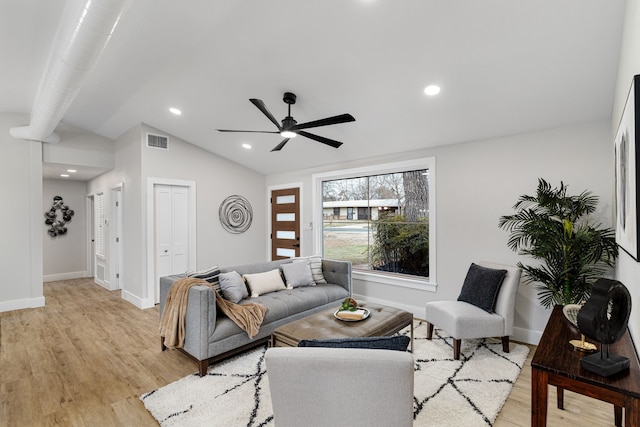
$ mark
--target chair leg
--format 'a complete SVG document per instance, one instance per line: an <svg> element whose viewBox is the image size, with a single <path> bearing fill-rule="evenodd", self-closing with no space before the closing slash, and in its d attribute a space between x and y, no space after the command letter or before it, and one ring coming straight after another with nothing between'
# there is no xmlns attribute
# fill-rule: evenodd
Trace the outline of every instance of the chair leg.
<svg viewBox="0 0 640 427"><path fill-rule="evenodd" d="M430 340L432 339L433 332L434 328L434 326L432 323L428 322L427 323L427 339Z"/></svg>
<svg viewBox="0 0 640 427"><path fill-rule="evenodd" d="M454 359L459 361L460 357L461 339L455 339L454 337L453 341L454 347Z"/></svg>
<svg viewBox="0 0 640 427"><path fill-rule="evenodd" d="M199 376L202 377L206 376L209 364L209 359L204 359L206 360L199 360L197 361L198 365Z"/></svg>
<svg viewBox="0 0 640 427"><path fill-rule="evenodd" d="M164 343L164 337L161 336L160 338L161 344L161 351L165 351L167 348Z"/></svg>
<svg viewBox="0 0 640 427"><path fill-rule="evenodd" d="M614 405L614 422L616 427L620 427L623 425L622 422L622 407Z"/></svg>
<svg viewBox="0 0 640 427"><path fill-rule="evenodd" d="M509 353L510 349L509 348L509 336L504 336L502 337L501 338L502 342L503 352L508 353Z"/></svg>

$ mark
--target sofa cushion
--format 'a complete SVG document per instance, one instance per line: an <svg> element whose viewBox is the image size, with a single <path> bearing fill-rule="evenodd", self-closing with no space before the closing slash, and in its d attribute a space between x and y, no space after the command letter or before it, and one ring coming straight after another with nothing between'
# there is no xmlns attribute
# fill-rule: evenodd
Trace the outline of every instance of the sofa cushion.
<svg viewBox="0 0 640 427"><path fill-rule="evenodd" d="M369 337L347 338L322 339L314 340L302 340L298 343L298 347L318 347L341 348L356 348L379 349L389 350L406 351L410 341L410 337L402 335L397 336L385 337Z"/></svg>
<svg viewBox="0 0 640 427"><path fill-rule="evenodd" d="M312 277L311 269L307 260L304 260L307 262L298 262L280 265L280 267L284 275L286 286L290 289L305 286L315 286L316 284Z"/></svg>
<svg viewBox="0 0 640 427"><path fill-rule="evenodd" d="M274 269L269 271L261 273L247 274L242 276L246 282L251 293L251 297L255 298L263 294L280 290L287 289L281 277L279 269Z"/></svg>
<svg viewBox="0 0 640 427"><path fill-rule="evenodd" d="M224 298L232 302L237 303L243 299L248 297L248 293L246 285L241 275L235 271L232 271L227 273L222 273L219 275L220 287Z"/></svg>
<svg viewBox="0 0 640 427"><path fill-rule="evenodd" d="M461 290L458 300L466 302L476 306L490 313L494 312L495 305L500 287L508 270L499 269L501 270L484 267L472 263L469 269Z"/></svg>

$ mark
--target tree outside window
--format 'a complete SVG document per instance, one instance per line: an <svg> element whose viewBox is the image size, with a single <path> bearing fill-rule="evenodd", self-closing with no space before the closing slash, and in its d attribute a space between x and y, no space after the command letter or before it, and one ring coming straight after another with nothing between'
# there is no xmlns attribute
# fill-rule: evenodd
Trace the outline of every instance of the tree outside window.
<svg viewBox="0 0 640 427"><path fill-rule="evenodd" d="M328 258L350 260L355 270L366 270L429 277L429 181L428 168L401 172L322 181L323 223L323 255Z"/></svg>

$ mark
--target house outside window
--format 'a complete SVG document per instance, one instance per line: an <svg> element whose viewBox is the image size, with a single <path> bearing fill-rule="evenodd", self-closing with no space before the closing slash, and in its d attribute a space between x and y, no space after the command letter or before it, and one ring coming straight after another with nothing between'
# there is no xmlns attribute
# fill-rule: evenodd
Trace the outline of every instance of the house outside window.
<svg viewBox="0 0 640 427"><path fill-rule="evenodd" d="M435 163L433 158L314 175L316 193L314 197L322 226L316 228L316 246L325 258L351 260L355 274L362 273L416 280L420 282L433 282L435 270L435 197L434 193Z"/></svg>

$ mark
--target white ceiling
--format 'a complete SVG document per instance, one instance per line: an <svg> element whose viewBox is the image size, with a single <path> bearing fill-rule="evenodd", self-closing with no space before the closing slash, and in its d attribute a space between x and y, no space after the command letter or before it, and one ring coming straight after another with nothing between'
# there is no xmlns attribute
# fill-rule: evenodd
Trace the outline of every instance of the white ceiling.
<svg viewBox="0 0 640 427"><path fill-rule="evenodd" d="M271 174L434 146L526 132L611 118L625 0L264 0L135 0L117 27L116 32L62 121L113 139L140 121L264 174ZM64 0L4 0L0 6L0 112L29 113L40 83L56 28L64 7ZM287 114L281 95L289 90L299 97L291 112L299 123L344 113L352 114L357 122L308 130L345 143L338 150L299 136L278 153L269 151L283 139L278 135L217 133L216 129L276 130L272 123L247 99L261 98L279 121ZM423 95L425 85L438 83L443 90L436 98ZM184 111L178 118L167 111L172 105ZM248 151L240 147L246 141L254 147Z"/></svg>
<svg viewBox="0 0 640 427"><path fill-rule="evenodd" d="M79 181L87 181L100 175L108 171L108 169L93 166L81 165L73 165L47 162L43 162L43 178L50 179L65 179ZM62 174L68 175L68 177L61 177Z"/></svg>

